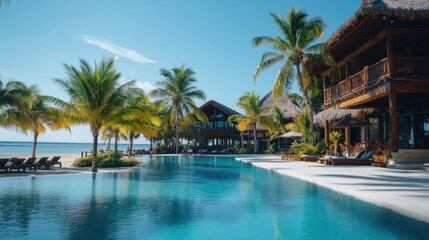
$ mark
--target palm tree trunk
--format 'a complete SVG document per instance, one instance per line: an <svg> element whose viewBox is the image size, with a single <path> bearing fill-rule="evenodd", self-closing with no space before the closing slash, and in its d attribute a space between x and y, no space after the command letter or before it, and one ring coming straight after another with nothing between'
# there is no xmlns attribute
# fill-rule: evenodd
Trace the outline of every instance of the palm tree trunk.
<svg viewBox="0 0 429 240"><path fill-rule="evenodd" d="M99 131L98 129L93 129L93 147L92 162L92 166L91 171L95 173L95 172L99 172L97 170L96 164L97 156L98 139Z"/></svg>
<svg viewBox="0 0 429 240"><path fill-rule="evenodd" d="M110 151L111 139L109 136L106 146L106 151Z"/></svg>
<svg viewBox="0 0 429 240"><path fill-rule="evenodd" d="M178 121L178 113L176 110L175 117L175 124L176 136L175 141L176 147L175 145L176 149L176 154L178 154L179 150L179 136Z"/></svg>
<svg viewBox="0 0 429 240"><path fill-rule="evenodd" d="M130 144L128 157L130 158L132 156L133 150L133 143L134 135L134 131L130 131Z"/></svg>
<svg viewBox="0 0 429 240"><path fill-rule="evenodd" d="M277 152L280 152L280 138L278 135L277 140Z"/></svg>
<svg viewBox="0 0 429 240"><path fill-rule="evenodd" d="M256 125L252 125L253 130L253 134L254 148L254 153L255 155L258 151L258 145L256 131Z"/></svg>
<svg viewBox="0 0 429 240"><path fill-rule="evenodd" d="M153 138L150 138L150 149L148 150L152 151L153 149Z"/></svg>
<svg viewBox="0 0 429 240"><path fill-rule="evenodd" d="M119 130L114 130L114 154L116 155L118 152L118 146L119 134Z"/></svg>
<svg viewBox="0 0 429 240"><path fill-rule="evenodd" d="M32 157L35 157L36 155L37 141L38 137L38 133L34 133L34 139L33 144Z"/></svg>
<svg viewBox="0 0 429 240"><path fill-rule="evenodd" d="M306 106L309 116L310 123L309 132L312 133L314 132L314 121L313 110L312 110L310 97L308 95L307 90L309 89L303 87L303 82L301 70L299 64L294 65L296 66L297 76L299 85L301 86L301 90L303 91L303 96Z"/></svg>

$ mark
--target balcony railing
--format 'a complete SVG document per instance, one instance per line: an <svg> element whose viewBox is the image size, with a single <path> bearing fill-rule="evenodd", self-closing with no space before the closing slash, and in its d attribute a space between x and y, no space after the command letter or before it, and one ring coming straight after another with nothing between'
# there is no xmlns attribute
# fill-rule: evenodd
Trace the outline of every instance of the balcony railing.
<svg viewBox="0 0 429 240"><path fill-rule="evenodd" d="M393 66L394 71L393 72L396 77L419 78L424 77L428 77L429 75L429 57L393 57L393 62L394 68Z"/></svg>
<svg viewBox="0 0 429 240"><path fill-rule="evenodd" d="M336 85L331 87L324 90L324 99L325 103L329 102L338 98L349 94L359 90L367 86L367 85L375 82L386 77L388 75L388 71L387 58L382 60L371 66L366 66L364 69L357 73L340 82Z"/></svg>

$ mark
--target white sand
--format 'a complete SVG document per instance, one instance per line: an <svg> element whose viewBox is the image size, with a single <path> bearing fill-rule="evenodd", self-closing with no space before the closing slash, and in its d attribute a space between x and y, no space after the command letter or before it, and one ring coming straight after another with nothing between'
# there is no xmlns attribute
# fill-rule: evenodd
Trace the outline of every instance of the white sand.
<svg viewBox="0 0 429 240"><path fill-rule="evenodd" d="M288 161L280 160L280 157L256 157L254 158L237 158L237 160L249 163L255 166L293 177L319 185L376 205L387 208L407 216L429 223L429 171L419 170L402 170L364 166L327 166L316 163L306 162Z"/></svg>

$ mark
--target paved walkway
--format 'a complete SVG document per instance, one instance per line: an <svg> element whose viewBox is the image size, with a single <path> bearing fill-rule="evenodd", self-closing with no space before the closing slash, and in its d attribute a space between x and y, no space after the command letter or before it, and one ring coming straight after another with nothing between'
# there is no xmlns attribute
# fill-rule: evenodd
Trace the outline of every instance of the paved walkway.
<svg viewBox="0 0 429 240"><path fill-rule="evenodd" d="M391 209L404 215L418 219L429 223L429 171L419 170L401 170L382 168L367 166L327 166L316 163L289 161L280 160L280 157L258 157L256 158L237 158L237 160L250 163L255 166L270 170L306 181L311 182L376 205Z"/></svg>

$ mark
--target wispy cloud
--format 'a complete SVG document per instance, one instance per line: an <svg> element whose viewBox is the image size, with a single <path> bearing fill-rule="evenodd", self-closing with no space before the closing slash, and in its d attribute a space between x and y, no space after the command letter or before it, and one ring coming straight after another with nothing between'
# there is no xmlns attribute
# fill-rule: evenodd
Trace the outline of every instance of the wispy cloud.
<svg viewBox="0 0 429 240"><path fill-rule="evenodd" d="M151 84L151 83L147 81L143 82L137 81L136 84L137 87L143 89L145 93L148 93L152 90L156 88Z"/></svg>
<svg viewBox="0 0 429 240"><path fill-rule="evenodd" d="M76 37L84 42L97 46L109 52L136 62L143 63L158 63L157 61L153 60L150 59L142 55L136 51L134 50L125 48L121 46L116 45L108 40L102 39L87 35L80 35Z"/></svg>

